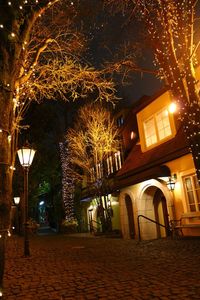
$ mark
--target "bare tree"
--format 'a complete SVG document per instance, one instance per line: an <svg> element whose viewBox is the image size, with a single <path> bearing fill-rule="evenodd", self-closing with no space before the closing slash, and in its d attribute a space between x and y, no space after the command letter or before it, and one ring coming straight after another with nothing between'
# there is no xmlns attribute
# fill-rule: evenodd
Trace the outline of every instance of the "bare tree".
<svg viewBox="0 0 200 300"><path fill-rule="evenodd" d="M200 44L198 30L195 31L195 27L198 20L195 16L198 6L198 0L158 0L154 1L148 0L105 0L104 3L110 7L113 12L121 12L127 16L126 21L126 26L131 26L133 19L140 19L145 26L147 37L151 44L155 59L154 63L157 69L149 72L155 73L168 87L171 91L177 104L179 109L180 119L182 121L190 146L190 150L192 154L198 179L200 182L200 99L199 92L200 86L197 77L196 69L198 64L197 55L196 56ZM124 59L121 64L117 63L113 65L117 68L127 65L131 69L135 71L144 72L150 70L145 70L129 59Z"/></svg>
<svg viewBox="0 0 200 300"><path fill-rule="evenodd" d="M99 200L99 205L102 209L102 197L104 185L106 182L108 173L104 171L103 165L106 159L107 158L115 153L119 150L119 133L111 114L106 108L97 104L87 104L79 109L77 116L76 123L73 129L69 129L67 133L67 138L71 156L71 162L74 167L74 174L78 180L82 181L83 185L92 191ZM103 224L105 220L103 213L100 218Z"/></svg>

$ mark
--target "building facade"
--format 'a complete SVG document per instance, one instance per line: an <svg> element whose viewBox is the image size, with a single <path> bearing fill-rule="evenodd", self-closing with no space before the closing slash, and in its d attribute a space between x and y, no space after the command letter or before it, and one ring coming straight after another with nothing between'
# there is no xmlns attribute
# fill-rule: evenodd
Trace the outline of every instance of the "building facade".
<svg viewBox="0 0 200 300"><path fill-rule="evenodd" d="M122 167L116 175L116 185L120 191L119 199L122 236L126 238L152 239L164 237L170 234L172 229L178 234L189 235L200 235L200 189L196 175L193 160L182 125L179 121L179 108L175 106L170 91L164 90L157 95L144 101L131 111L131 116L127 122L133 124L132 127L128 124L124 129L124 137L128 146L127 137L129 136L130 142L135 136L135 142L126 158ZM137 122L132 119L136 118Z"/></svg>
<svg viewBox="0 0 200 300"><path fill-rule="evenodd" d="M188 142L181 124L179 120L179 107L176 107L170 91L164 89L152 97L144 97L128 112L119 113L116 117L117 124L121 127L122 145L121 152L116 153L114 157L108 157L106 163L108 175L107 189L103 196L103 208L105 217L110 219L112 225L111 229L120 231L123 238L128 239L144 239L142 240L161 238L176 233L179 235L200 235L200 187L195 173L195 169L192 156L190 153ZM90 196L86 212L88 225L91 231L91 225L101 229L101 221L99 218L99 208L98 201Z"/></svg>

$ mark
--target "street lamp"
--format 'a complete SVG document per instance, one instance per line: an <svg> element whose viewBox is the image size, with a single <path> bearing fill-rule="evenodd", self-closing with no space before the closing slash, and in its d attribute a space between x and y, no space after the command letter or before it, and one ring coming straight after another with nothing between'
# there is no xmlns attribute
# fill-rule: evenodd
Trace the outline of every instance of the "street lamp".
<svg viewBox="0 0 200 300"><path fill-rule="evenodd" d="M29 168L31 165L35 154L35 150L27 146L25 146L23 147L17 151L19 160L24 170L24 256L30 256L29 242L28 231L28 176Z"/></svg>
<svg viewBox="0 0 200 300"><path fill-rule="evenodd" d="M14 197L13 200L15 208L15 224L16 228L15 229L18 234L20 233L20 229L19 214L19 210L18 206L20 202L20 197Z"/></svg>
<svg viewBox="0 0 200 300"><path fill-rule="evenodd" d="M20 197L14 197L14 204L17 206L18 205L20 201Z"/></svg>

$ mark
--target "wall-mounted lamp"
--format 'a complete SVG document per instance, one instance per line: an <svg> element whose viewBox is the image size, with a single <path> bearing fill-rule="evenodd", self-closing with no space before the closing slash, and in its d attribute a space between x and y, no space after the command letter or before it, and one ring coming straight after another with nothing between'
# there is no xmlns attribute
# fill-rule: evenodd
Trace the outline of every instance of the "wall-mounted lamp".
<svg viewBox="0 0 200 300"><path fill-rule="evenodd" d="M174 176L169 177L169 179L167 183L167 186L170 191L174 191L175 187L176 180L177 178L176 174L172 175Z"/></svg>

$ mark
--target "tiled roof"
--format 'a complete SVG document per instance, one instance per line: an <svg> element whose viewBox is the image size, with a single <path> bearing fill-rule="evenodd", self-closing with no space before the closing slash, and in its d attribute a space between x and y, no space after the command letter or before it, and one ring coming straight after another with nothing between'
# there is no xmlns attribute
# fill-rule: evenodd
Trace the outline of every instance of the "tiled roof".
<svg viewBox="0 0 200 300"><path fill-rule="evenodd" d="M187 144L187 140L185 136L182 128L180 128L177 133L175 137L168 141L146 152L142 152L140 145L135 145L132 149L116 176L117 176L118 180L137 174L137 182L140 178L140 174L143 172L150 172L150 169L164 164L167 162L177 158L190 152Z"/></svg>

